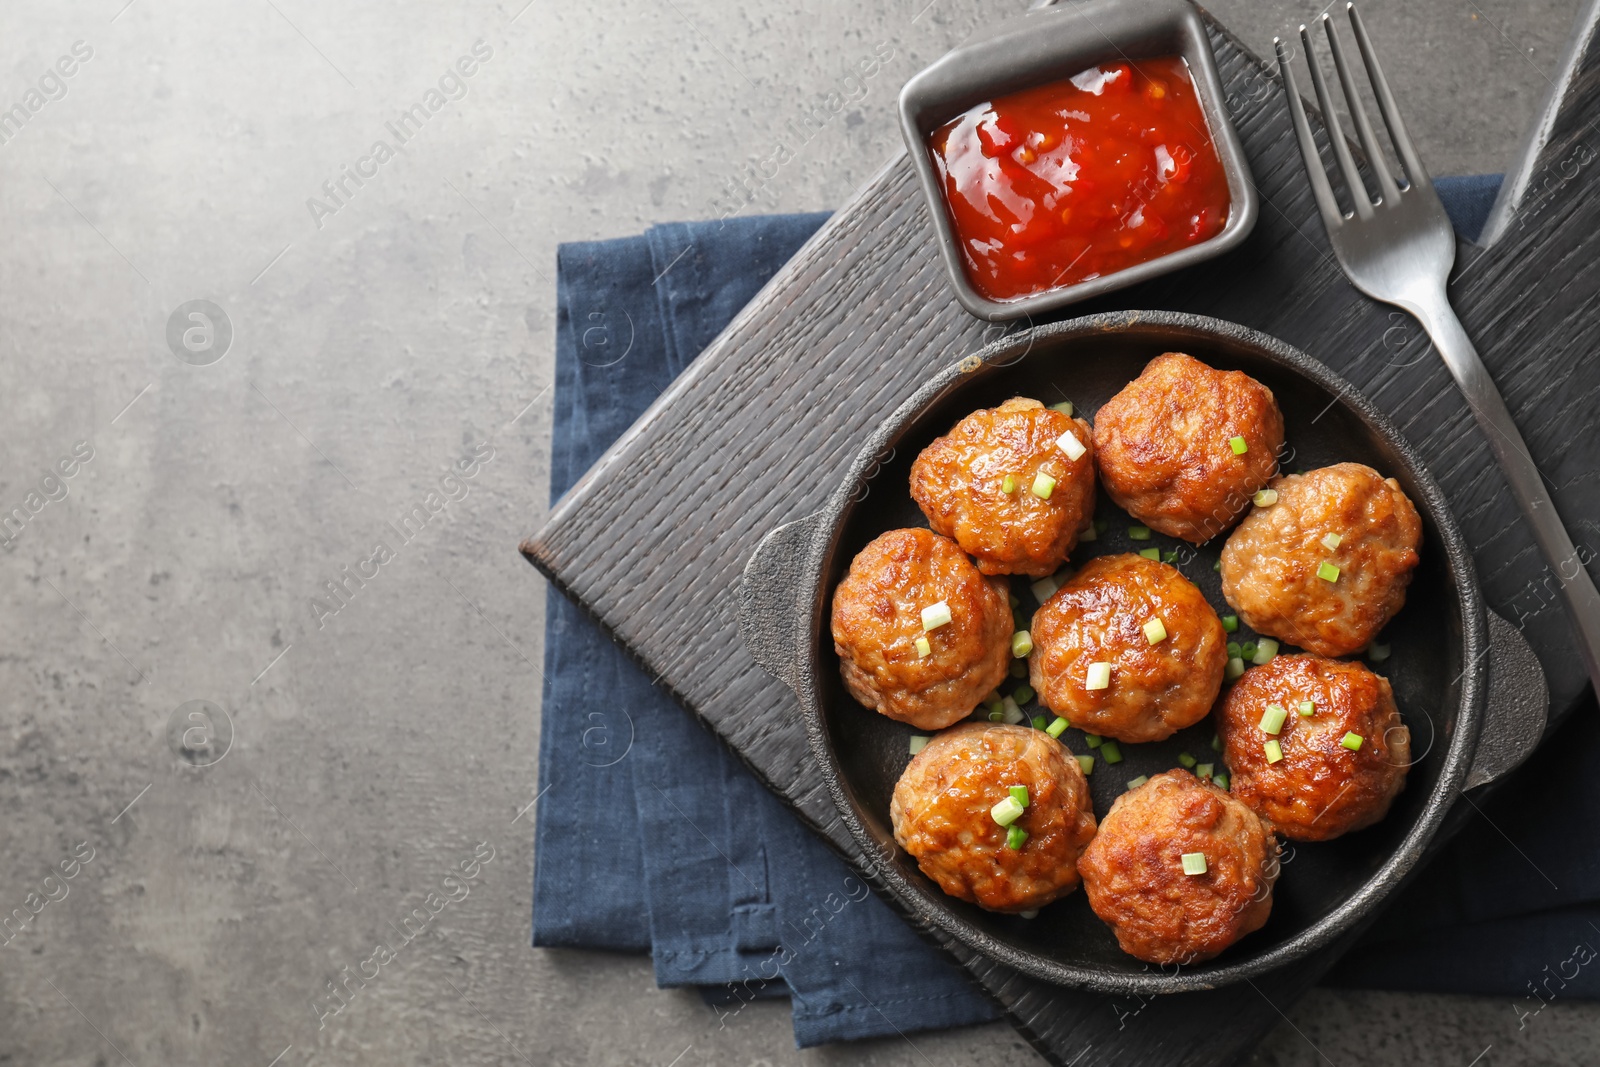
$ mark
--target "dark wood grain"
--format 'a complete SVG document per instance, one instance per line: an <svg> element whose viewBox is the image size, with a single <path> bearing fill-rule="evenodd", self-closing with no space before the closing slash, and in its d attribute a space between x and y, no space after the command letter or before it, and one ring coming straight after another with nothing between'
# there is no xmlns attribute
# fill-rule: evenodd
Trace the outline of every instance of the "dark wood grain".
<svg viewBox="0 0 1600 1067"><path fill-rule="evenodd" d="M929 374L979 346L987 327L960 310L949 293L910 166L895 158L821 230L560 503L523 551L554 583L590 611L844 857L862 863L815 771L789 692L753 663L736 635L734 593L744 562L766 531L818 508L869 431ZM1556 716L1570 708L1587 686L1552 584L1477 427L1419 326L1350 288L1333 260L1294 146L1281 86L1273 72L1214 21L1208 21L1221 73L1262 200L1261 219L1248 242L1224 260L1077 308L1074 314L1120 306L1186 310L1233 320L1284 338L1332 366L1394 418L1444 488L1477 559L1488 602L1524 631L1544 661ZM1600 268L1593 253L1600 222L1599 168L1600 64L1585 33L1520 184L1521 198L1508 193L1501 240L1490 248L1462 245L1451 296L1520 424L1578 545L1591 559L1600 543L1600 448L1593 411L1600 396ZM1028 979L924 930L967 968L1040 1052L1055 1063L1200 1065L1228 1062L1247 1050L1339 955L1339 945L1266 982L1141 1002L1079 994ZM783 471L781 495L754 472Z"/></svg>

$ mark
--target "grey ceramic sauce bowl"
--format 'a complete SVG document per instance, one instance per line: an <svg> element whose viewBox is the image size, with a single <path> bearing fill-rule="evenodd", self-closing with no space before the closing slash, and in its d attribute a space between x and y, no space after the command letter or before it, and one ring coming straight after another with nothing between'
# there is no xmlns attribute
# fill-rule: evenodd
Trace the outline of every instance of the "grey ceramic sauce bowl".
<svg viewBox="0 0 1600 1067"><path fill-rule="evenodd" d="M914 76L903 88L899 99L902 131L938 236L940 251L958 300L969 313L987 320L1000 321L1039 315L1212 258L1235 247L1249 235L1258 215L1258 200L1247 162L1225 105L1225 96L1210 43L1197 10L1185 0L1083 0L1072 5L1034 11L969 40ZM1188 66L1212 140L1227 176L1231 206L1226 226L1214 238L1113 273L1015 300L996 301L979 293L969 281L939 179L926 144L931 132L971 107L1005 94L1065 79L1101 62L1136 60L1181 54Z"/></svg>

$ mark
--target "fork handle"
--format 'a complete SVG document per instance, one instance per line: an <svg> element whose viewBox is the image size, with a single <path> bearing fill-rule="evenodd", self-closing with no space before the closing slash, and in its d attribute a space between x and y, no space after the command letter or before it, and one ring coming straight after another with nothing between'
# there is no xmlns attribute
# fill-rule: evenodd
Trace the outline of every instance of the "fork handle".
<svg viewBox="0 0 1600 1067"><path fill-rule="evenodd" d="M1441 285L1436 292L1400 303L1423 324L1459 386L1485 435L1533 532L1535 540L1547 564L1557 575L1560 593L1577 628L1580 648L1591 683L1600 691L1600 594L1585 567L1586 561L1574 545L1502 397L1483 364Z"/></svg>

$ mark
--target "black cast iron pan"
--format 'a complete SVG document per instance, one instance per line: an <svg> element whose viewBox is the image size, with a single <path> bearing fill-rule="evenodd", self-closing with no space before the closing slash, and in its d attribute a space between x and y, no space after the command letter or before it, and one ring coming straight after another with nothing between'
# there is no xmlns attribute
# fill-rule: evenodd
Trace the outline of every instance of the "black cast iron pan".
<svg viewBox="0 0 1600 1067"><path fill-rule="evenodd" d="M823 510L768 534L747 565L741 593L740 629L757 660L795 691L813 751L842 818L867 856L866 873L907 914L1020 971L1048 981L1113 994L1153 994L1212 987L1270 971L1314 951L1364 919L1411 871L1461 791L1480 785L1520 762L1542 733L1546 702L1537 662L1517 631L1483 607L1471 556L1437 486L1389 421L1324 365L1277 339L1220 320L1166 312L1120 312L1030 328L1003 338L936 375L879 427ZM1291 471L1352 459L1398 479L1424 519L1423 554L1403 611L1384 633L1392 657L1376 669L1389 678L1410 731L1415 761L1405 790L1383 823L1328 843L1286 845L1270 923L1206 964L1158 969L1126 956L1078 891L1030 919L989 913L943 894L894 843L888 815L892 788L906 765L911 728L856 705L843 688L829 630L832 591L860 547L887 529L927 524L908 493L909 466L921 449L969 412L1021 394L1050 403L1069 398L1087 418L1163 351L1184 351L1215 367L1242 370L1272 388L1285 417ZM1123 763L1096 766L1091 782L1097 814L1103 816L1129 779L1171 769L1183 750L1211 761L1213 727L1208 719L1162 743L1122 746ZM1223 538L1196 549L1164 537L1135 545L1126 536L1130 520L1101 494L1096 516L1112 520L1108 533L1074 551L1072 561L1154 545L1180 551L1179 568L1225 611L1214 566ZM1073 752L1088 752L1082 733L1071 729L1061 738ZM1013 581L1025 615L1035 606L1023 578Z"/></svg>

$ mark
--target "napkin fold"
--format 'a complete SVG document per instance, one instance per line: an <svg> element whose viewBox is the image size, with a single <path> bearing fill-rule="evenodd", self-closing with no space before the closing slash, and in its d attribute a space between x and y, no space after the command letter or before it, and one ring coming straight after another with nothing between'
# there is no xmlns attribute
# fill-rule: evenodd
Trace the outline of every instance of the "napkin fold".
<svg viewBox="0 0 1600 1067"><path fill-rule="evenodd" d="M744 768L722 743L675 703L580 609L553 590L548 600L536 823L533 944L650 953L660 986L697 986L724 1026L754 999L789 996L798 1046L968 1024L996 1017L996 1009L960 969L918 937ZM1600 862L1600 777L1589 772L1600 749L1600 714L1580 711L1518 776L1545 788L1503 790L1404 894L1329 979L1343 985L1503 995L1524 1027L1553 998L1600 994ZM656 226L640 237L562 245L558 253L558 304L551 498L557 500L717 334L828 216L809 214ZM1439 179L1435 184L1459 232L1471 238L1480 230L1501 180L1496 176Z"/></svg>

